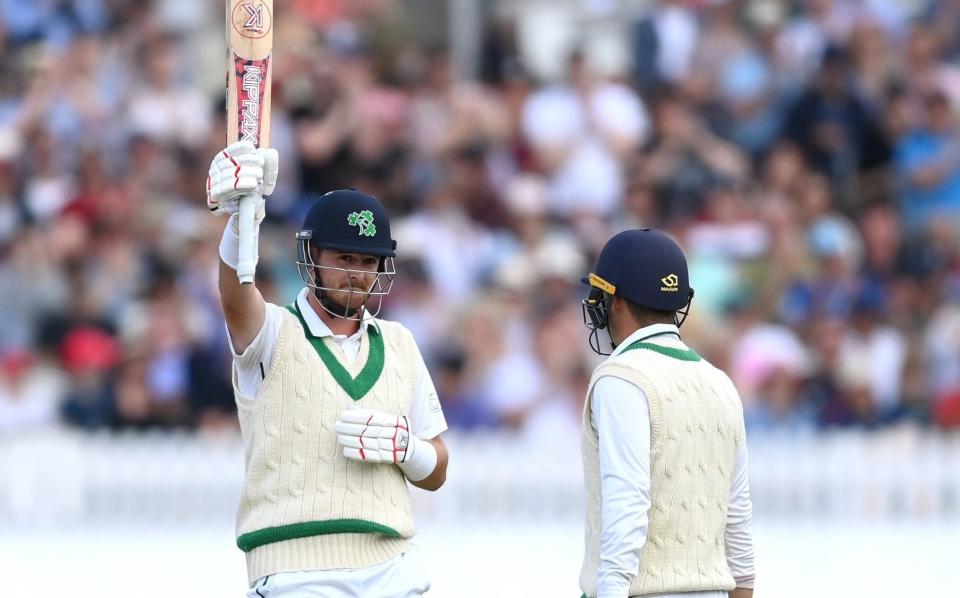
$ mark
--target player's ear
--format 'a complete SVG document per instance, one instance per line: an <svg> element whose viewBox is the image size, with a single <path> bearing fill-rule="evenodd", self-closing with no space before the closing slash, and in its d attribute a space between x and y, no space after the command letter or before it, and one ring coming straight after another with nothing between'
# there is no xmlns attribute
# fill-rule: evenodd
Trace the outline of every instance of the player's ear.
<svg viewBox="0 0 960 598"><path fill-rule="evenodd" d="M613 313L619 313L624 307L624 301L615 295L606 294L607 300L608 312Z"/></svg>

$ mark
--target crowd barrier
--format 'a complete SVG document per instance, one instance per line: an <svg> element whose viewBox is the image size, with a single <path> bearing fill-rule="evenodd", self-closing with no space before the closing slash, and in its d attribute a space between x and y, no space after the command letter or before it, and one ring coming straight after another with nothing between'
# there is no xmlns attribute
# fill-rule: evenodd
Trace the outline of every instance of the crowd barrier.
<svg viewBox="0 0 960 598"><path fill-rule="evenodd" d="M73 431L53 430L44 433L0 438L0 526L25 527L82 524L222 524L233 519L243 475L243 451L239 436L177 433L82 434ZM750 440L751 487L756 519L867 521L960 519L960 434L947 435L925 431L907 429L881 432L852 432L786 437L755 437ZM583 506L581 465L578 441L548 447L508 433L492 432L469 434L450 432L445 436L452 455L447 484L439 493L413 491L418 521L467 523L572 521L580 518Z"/></svg>

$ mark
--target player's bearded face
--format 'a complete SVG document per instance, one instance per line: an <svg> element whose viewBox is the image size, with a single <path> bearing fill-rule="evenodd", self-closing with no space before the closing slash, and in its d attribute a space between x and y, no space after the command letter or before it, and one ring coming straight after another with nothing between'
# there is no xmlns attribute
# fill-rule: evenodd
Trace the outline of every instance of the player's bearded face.
<svg viewBox="0 0 960 598"><path fill-rule="evenodd" d="M332 312L348 318L355 316L369 299L369 293L377 277L379 258L369 255L345 253L328 250L321 251L314 249L313 259L318 267L314 268L314 278L319 290L319 299L322 305Z"/></svg>

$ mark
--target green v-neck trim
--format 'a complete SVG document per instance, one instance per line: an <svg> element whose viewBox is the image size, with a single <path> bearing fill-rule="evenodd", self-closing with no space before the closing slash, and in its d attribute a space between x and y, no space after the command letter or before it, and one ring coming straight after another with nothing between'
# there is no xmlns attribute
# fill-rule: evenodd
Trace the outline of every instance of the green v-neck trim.
<svg viewBox="0 0 960 598"><path fill-rule="evenodd" d="M363 368L354 379L351 375L326 344L323 338L315 337L310 333L310 329L299 310L296 303L284 307L297 317L303 327L305 335L331 374L344 391L356 402L368 393L378 380L382 373L384 364L384 342L379 330L374 326L368 326L369 350L366 362Z"/></svg>
<svg viewBox="0 0 960 598"><path fill-rule="evenodd" d="M624 349L623 353L637 349L641 349L650 350L672 358L684 361L696 362L702 359L693 349L682 349L664 346L653 343L649 343L641 341L636 341Z"/></svg>

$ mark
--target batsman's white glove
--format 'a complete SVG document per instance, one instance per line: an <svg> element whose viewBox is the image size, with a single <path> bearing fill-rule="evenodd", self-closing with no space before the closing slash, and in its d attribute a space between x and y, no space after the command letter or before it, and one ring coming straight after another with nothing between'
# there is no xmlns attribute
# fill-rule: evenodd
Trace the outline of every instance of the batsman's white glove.
<svg viewBox="0 0 960 598"><path fill-rule="evenodd" d="M258 198L258 223L262 218L262 210L263 197L272 194L277 183L279 158L277 150L270 148L257 149L250 141L239 141L218 152L211 163L206 184L206 193L208 209L213 212L232 215L238 212L240 197L254 193Z"/></svg>
<svg viewBox="0 0 960 598"><path fill-rule="evenodd" d="M231 215L220 244L220 256L225 263L236 271L239 263L239 205L241 197L252 196L255 202L254 253L258 260L257 247L258 226L265 216L264 197L273 193L277 181L279 156L275 149L268 148L258 149L249 141L239 141L218 152L212 160L206 184L207 207L211 212Z"/></svg>
<svg viewBox="0 0 960 598"><path fill-rule="evenodd" d="M409 420L406 416L387 413L370 409L350 408L341 413L335 425L338 443L343 447L343 454L346 458L360 462L395 464L399 466L409 480L419 481L429 476L437 465L437 453L432 443L418 438L410 432Z"/></svg>

